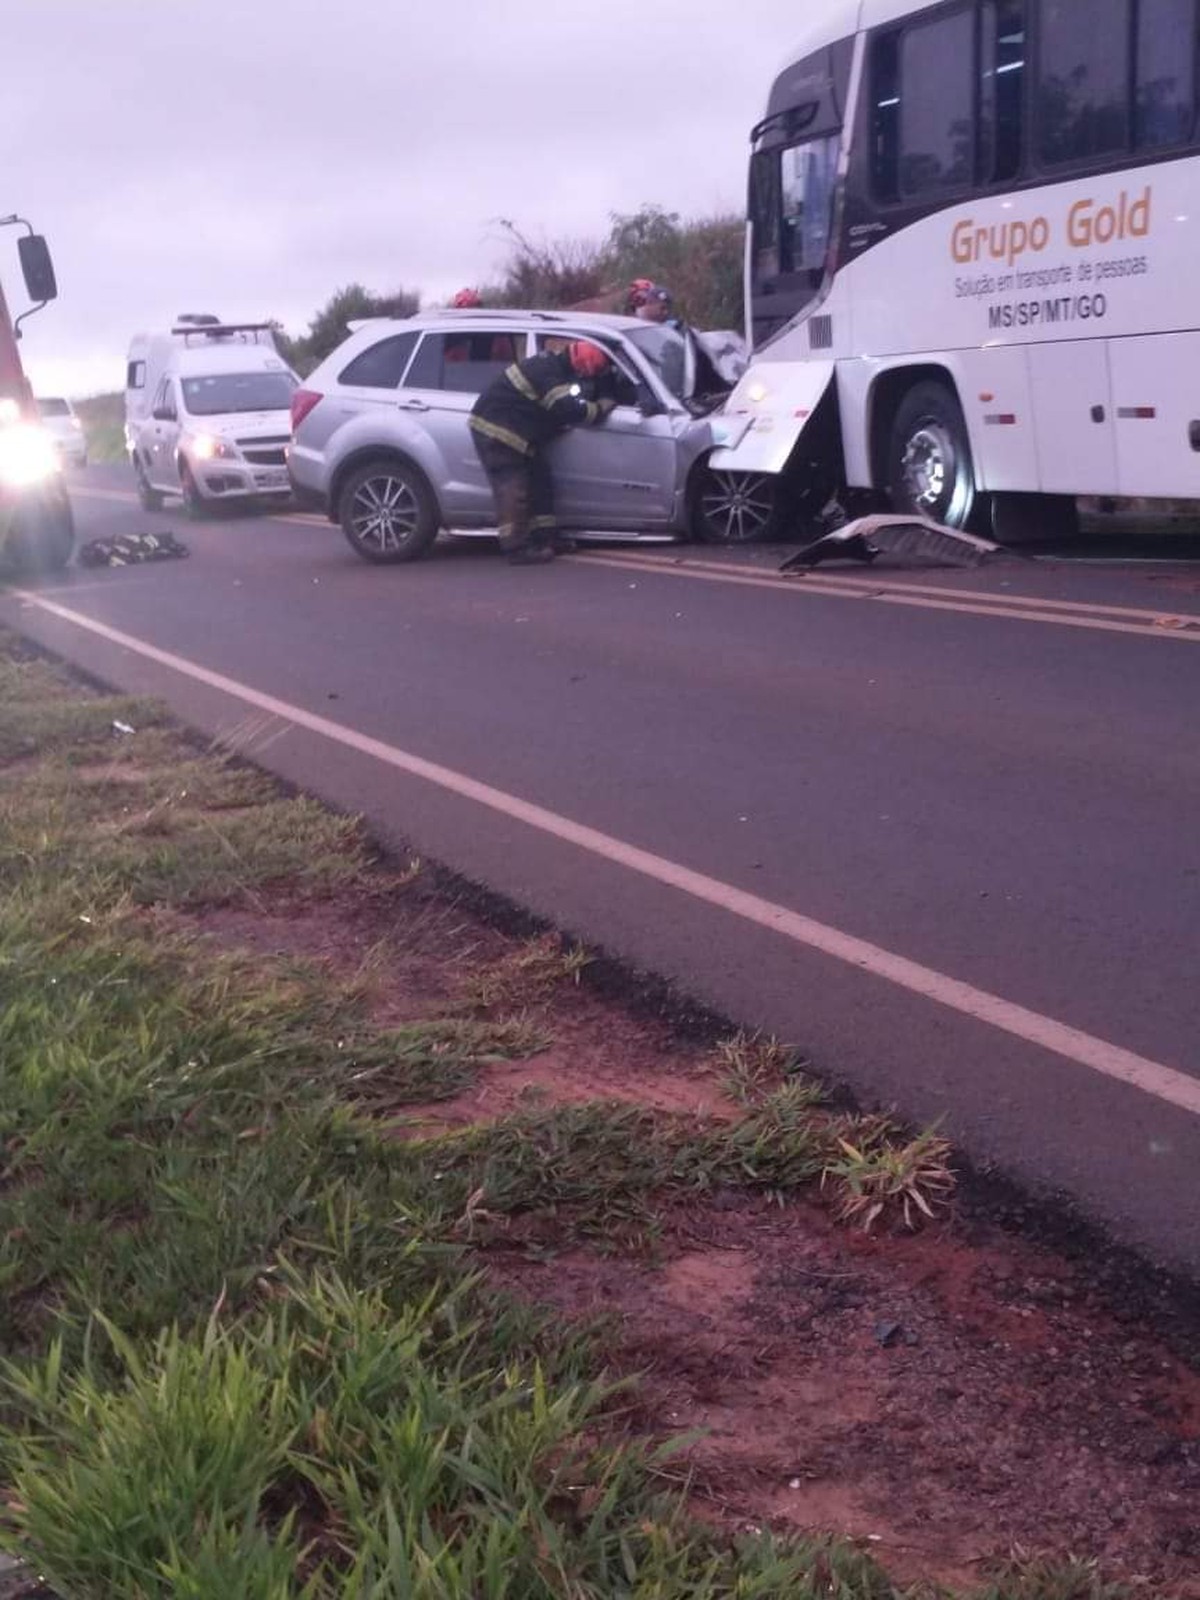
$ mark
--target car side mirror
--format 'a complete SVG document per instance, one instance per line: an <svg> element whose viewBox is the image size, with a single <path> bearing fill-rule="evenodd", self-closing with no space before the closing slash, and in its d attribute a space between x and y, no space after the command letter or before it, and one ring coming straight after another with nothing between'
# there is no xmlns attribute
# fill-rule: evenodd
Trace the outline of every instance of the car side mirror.
<svg viewBox="0 0 1200 1600"><path fill-rule="evenodd" d="M666 408L646 383L639 383L636 387L636 402L639 412L646 417L653 417L663 414Z"/></svg>
<svg viewBox="0 0 1200 1600"><path fill-rule="evenodd" d="M176 420L175 412L171 408L164 406L154 407L152 414L153 420L166 422Z"/></svg>
<svg viewBox="0 0 1200 1600"><path fill-rule="evenodd" d="M58 291L55 272L49 248L43 235L29 234L18 239L18 251L21 268L29 298L35 303L44 304L57 298Z"/></svg>

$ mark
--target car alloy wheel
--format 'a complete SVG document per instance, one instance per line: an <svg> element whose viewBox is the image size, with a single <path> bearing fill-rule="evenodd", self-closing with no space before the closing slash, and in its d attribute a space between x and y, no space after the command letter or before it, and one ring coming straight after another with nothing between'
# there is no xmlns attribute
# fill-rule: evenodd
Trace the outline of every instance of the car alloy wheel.
<svg viewBox="0 0 1200 1600"><path fill-rule="evenodd" d="M419 524L419 506L411 488L404 479L382 474L370 478L361 483L354 494L350 514L357 540L362 546L378 550L381 555L397 554L412 537Z"/></svg>
<svg viewBox="0 0 1200 1600"><path fill-rule="evenodd" d="M380 565L411 561L426 551L436 538L439 520L435 501L419 471L402 461L384 461L367 464L351 474L339 493L340 522L350 544L363 559Z"/></svg>
<svg viewBox="0 0 1200 1600"><path fill-rule="evenodd" d="M770 475L706 469L696 497L696 530L702 540L715 544L738 545L759 541L769 537L775 521L778 502L777 480Z"/></svg>

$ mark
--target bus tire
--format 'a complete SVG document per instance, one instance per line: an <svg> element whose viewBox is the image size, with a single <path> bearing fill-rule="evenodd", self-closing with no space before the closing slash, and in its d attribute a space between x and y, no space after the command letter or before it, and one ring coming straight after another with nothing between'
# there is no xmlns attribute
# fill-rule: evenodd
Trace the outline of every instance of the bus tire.
<svg viewBox="0 0 1200 1600"><path fill-rule="evenodd" d="M916 383L902 398L892 424L887 460L887 488L893 509L900 514L918 514L945 526L964 529L969 527L983 497L977 491L969 438L961 406L952 388L934 380Z"/></svg>

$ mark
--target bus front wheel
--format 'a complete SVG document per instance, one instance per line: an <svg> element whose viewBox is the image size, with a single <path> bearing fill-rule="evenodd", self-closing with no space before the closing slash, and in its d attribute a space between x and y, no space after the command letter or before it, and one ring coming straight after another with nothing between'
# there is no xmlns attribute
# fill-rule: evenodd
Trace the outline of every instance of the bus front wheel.
<svg viewBox="0 0 1200 1600"><path fill-rule="evenodd" d="M915 513L948 527L968 528L982 498L977 492L969 439L962 410L953 391L942 383L929 381L916 384L902 398L893 422L889 444L887 486L893 509L901 513Z"/></svg>

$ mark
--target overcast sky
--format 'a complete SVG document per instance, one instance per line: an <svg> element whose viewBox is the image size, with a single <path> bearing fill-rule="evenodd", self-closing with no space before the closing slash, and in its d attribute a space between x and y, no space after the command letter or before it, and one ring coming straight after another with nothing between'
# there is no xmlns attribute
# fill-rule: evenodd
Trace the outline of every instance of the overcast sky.
<svg viewBox="0 0 1200 1600"><path fill-rule="evenodd" d="M26 215L51 240L61 299L26 325L23 354L38 391L79 394L120 387L130 333L164 326L180 311L211 311L231 320L276 317L297 332L335 289L354 280L380 291L408 284L436 299L492 275L504 253L497 219L511 218L533 236L600 236L610 214L653 202L689 214L742 206L748 130L761 114L770 82L818 0L222 0L3 0L6 73L0 115L5 180L0 212ZM25 305L15 261L15 230L0 235L0 271L14 309Z"/></svg>

